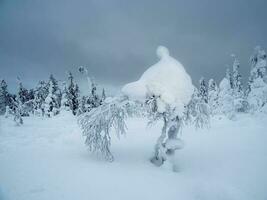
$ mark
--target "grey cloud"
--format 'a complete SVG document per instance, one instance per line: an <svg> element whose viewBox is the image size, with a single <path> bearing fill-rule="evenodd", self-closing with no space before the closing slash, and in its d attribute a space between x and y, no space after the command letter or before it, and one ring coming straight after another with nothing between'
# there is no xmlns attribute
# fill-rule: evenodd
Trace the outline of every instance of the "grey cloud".
<svg viewBox="0 0 267 200"><path fill-rule="evenodd" d="M91 74L102 84L119 86L127 82L138 78L145 69L157 61L155 50L158 45L164 45L168 47L172 55L183 63L195 82L202 76L209 78L213 77L219 81L225 73L226 64L231 65L230 53L235 53L240 57L242 74L246 78L249 70L248 59L254 47L259 44L267 48L267 28L266 24L267 14L266 10L267 4L266 0L235 0L215 1L209 0L151 1L127 1L81 0L73 1L69 0L47 1L35 0L16 1L0 0L0 77L6 78L12 87L16 87L15 79L18 74L29 86L33 86L40 79L46 79L51 72L60 79L64 79L66 70L76 71L76 66L83 65L88 66Z"/></svg>

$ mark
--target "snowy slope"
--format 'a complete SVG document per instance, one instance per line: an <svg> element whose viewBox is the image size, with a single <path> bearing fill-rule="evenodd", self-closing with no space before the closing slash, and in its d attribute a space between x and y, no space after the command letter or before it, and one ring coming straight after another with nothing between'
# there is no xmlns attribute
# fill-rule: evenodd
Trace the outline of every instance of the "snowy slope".
<svg viewBox="0 0 267 200"><path fill-rule="evenodd" d="M253 117L246 115L239 116L237 121L230 121L225 119L212 121L212 127L208 130L202 130L196 131L193 127L184 128L182 136L186 144L185 148L177 152L177 159L180 164L180 173L174 173L166 166L158 168L151 164L148 160L160 130L160 124L152 128L147 128L145 120L141 119L132 119L128 121L128 133L126 137L119 140L115 138L112 148L116 160L111 164L92 155L87 151L75 118L67 113L50 119L25 118L25 126L17 127L8 119L0 118L0 200L57 200L61 199L72 200L112 200L125 199L129 200L146 199L160 200L164 199L173 200L181 199L185 200L198 199L209 200L232 199L249 200L253 199L262 200L267 200L267 148L266 144L267 138L266 128L267 120L266 116Z"/></svg>

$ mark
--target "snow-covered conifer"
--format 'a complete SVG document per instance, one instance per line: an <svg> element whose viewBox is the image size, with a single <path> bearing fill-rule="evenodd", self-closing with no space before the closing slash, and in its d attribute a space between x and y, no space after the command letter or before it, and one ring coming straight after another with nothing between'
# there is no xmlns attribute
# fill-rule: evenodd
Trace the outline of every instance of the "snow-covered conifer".
<svg viewBox="0 0 267 200"><path fill-rule="evenodd" d="M199 95L202 100L206 103L208 103L208 88L206 84L206 82L203 76L199 81Z"/></svg>
<svg viewBox="0 0 267 200"><path fill-rule="evenodd" d="M214 115L218 113L219 103L219 89L214 79L210 79L208 85L208 103L210 111L211 114Z"/></svg>
<svg viewBox="0 0 267 200"><path fill-rule="evenodd" d="M4 114L6 111L6 106L8 106L8 98L9 94L7 90L7 82L6 84L5 80L1 80L0 83L0 115Z"/></svg>
<svg viewBox="0 0 267 200"><path fill-rule="evenodd" d="M228 118L233 119L235 115L234 100L233 94L233 90L231 86L231 82L230 82L228 74L229 74L227 69L226 76L222 81L221 81L219 86L220 90L219 95L219 103L220 113L226 115Z"/></svg>
<svg viewBox="0 0 267 200"><path fill-rule="evenodd" d="M68 79L67 95L68 99L68 104L70 109L74 115L76 115L78 107L78 104L79 88L77 84L75 84L73 76L71 72L69 72Z"/></svg>
<svg viewBox="0 0 267 200"><path fill-rule="evenodd" d="M53 93L55 92L54 87L54 85L52 81L50 81L49 84L49 92L45 100L44 108L45 114L46 116L50 117L55 115L59 113L58 103L57 96Z"/></svg>
<svg viewBox="0 0 267 200"><path fill-rule="evenodd" d="M233 53L232 56L234 59L233 65L232 82L233 95L234 99L234 103L235 111L238 112L243 112L246 110L247 104L244 97L243 87L242 83L242 79L241 75L239 71L240 64L238 59Z"/></svg>
<svg viewBox="0 0 267 200"><path fill-rule="evenodd" d="M44 112L45 100L49 92L49 84L48 84L44 81L39 81L34 91L34 101L33 99L34 105L34 109L35 115L42 116L44 116Z"/></svg>
<svg viewBox="0 0 267 200"><path fill-rule="evenodd" d="M14 119L13 117L13 119L17 126L19 126L23 124L23 122L22 115L24 111L23 110L21 99L18 96L15 101L15 108L13 112Z"/></svg>

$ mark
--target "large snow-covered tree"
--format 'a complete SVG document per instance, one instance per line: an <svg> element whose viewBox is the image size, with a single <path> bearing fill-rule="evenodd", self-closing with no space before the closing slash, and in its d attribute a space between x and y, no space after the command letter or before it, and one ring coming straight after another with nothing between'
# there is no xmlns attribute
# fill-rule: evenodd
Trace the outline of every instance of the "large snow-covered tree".
<svg viewBox="0 0 267 200"><path fill-rule="evenodd" d="M186 72L184 68L180 63L170 56L168 50L164 47L159 47L157 51L160 61L148 69L141 77L138 81L125 85L122 90L123 96L110 100L108 98L103 104L82 115L79 120L84 134L86 137L86 142L90 150L101 152L108 160L114 160L110 150L111 141L110 130L113 126L119 135L125 134L125 119L138 111L137 106L135 102L139 102L141 107L145 106L147 111L146 115L153 121L162 120L164 124L160 136L157 141L155 147L154 155L151 161L156 165L160 166L166 161L172 162L173 170L177 170L177 166L173 159L175 155L176 150L183 147L183 143L179 135L180 129L186 118L184 117L187 112L187 106L190 102L194 89L190 77Z"/></svg>

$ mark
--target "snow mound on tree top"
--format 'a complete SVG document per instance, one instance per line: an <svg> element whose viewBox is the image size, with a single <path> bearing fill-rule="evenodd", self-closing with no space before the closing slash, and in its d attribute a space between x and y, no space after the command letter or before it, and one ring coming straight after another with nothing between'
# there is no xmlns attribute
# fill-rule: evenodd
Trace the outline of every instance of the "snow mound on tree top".
<svg viewBox="0 0 267 200"><path fill-rule="evenodd" d="M187 73L182 64L175 59L170 56L167 48L160 45L157 49L157 54L160 59L159 62L153 65L145 71L138 81L133 82L125 85L122 89L122 93L132 99L137 100L144 102L147 97L154 95L159 97L157 102L158 108L158 112L164 112L168 106L175 109L178 115L182 115L184 108L189 102L193 93L194 89L190 76Z"/></svg>

